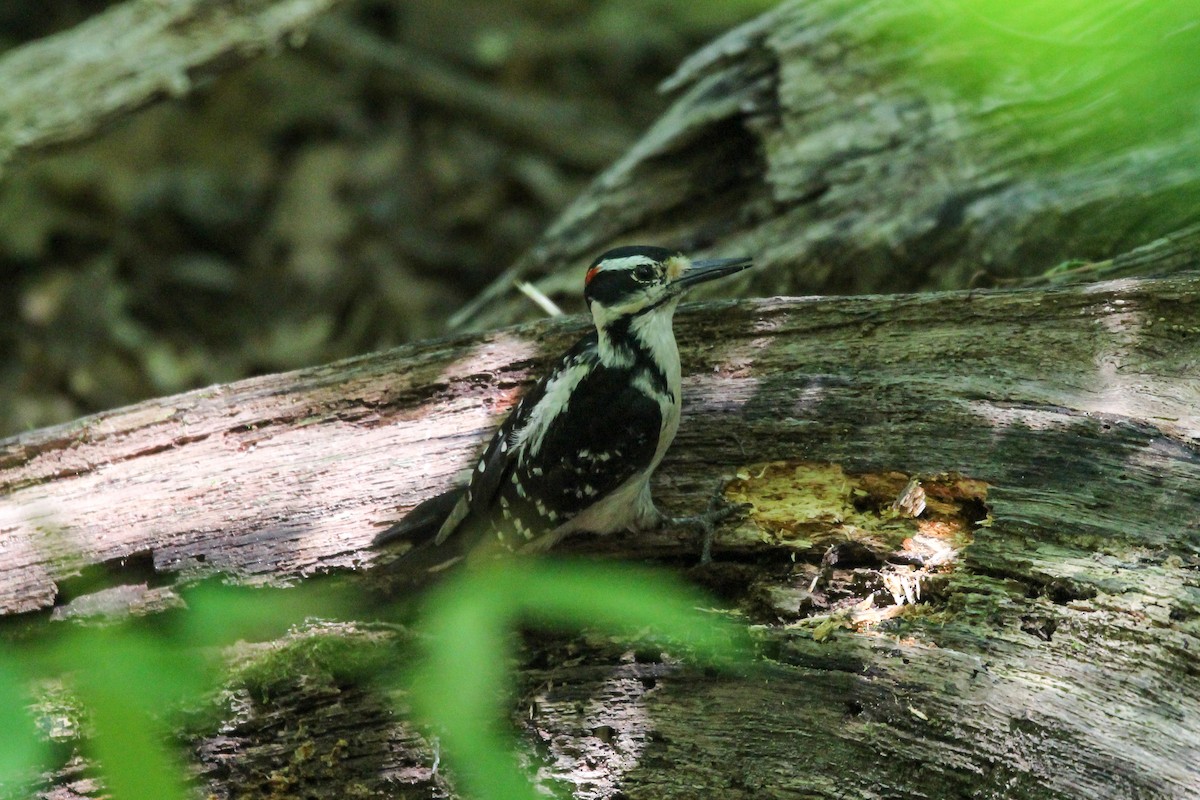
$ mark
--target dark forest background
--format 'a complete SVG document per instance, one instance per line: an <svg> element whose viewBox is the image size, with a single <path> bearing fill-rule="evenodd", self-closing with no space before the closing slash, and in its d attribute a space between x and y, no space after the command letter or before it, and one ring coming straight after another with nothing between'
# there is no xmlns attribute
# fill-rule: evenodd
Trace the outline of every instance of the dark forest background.
<svg viewBox="0 0 1200 800"><path fill-rule="evenodd" d="M521 254L595 173L619 156L668 104L656 87L690 51L768 4L761 2L709 3L561 0L464 0L460 2L364 0L339 7L331 21L341 36L323 36L207 80L188 94L118 120L93 140L23 157L8 166L0 191L0 438L150 397L331 360L445 333L447 318ZM11 0L0 5L0 51L70 28L116 3L93 0ZM363 56L384 44L410 68L399 74L364 64ZM526 122L543 117L543 126L507 124L516 102Z"/></svg>

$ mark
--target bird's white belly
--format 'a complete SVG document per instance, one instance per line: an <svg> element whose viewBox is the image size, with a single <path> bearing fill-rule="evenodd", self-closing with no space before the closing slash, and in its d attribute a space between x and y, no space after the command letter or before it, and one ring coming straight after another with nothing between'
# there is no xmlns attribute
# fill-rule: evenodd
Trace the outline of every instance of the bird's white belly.
<svg viewBox="0 0 1200 800"><path fill-rule="evenodd" d="M598 533L610 533L626 529L640 529L658 524L659 515L652 501L646 472L629 479L615 490L556 529L544 538L553 540L544 546L549 546L564 535L574 531L588 531ZM542 542L537 542L540 550Z"/></svg>

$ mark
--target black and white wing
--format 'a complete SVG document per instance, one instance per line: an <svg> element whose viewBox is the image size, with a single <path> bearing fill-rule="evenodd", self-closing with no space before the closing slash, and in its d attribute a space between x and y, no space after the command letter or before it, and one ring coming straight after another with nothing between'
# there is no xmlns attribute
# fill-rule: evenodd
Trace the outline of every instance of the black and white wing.
<svg viewBox="0 0 1200 800"><path fill-rule="evenodd" d="M557 368L537 384L512 410L473 467L468 485L419 504L403 521L375 539L377 543L398 538L420 526L428 530L431 521L442 519L433 542L441 544L454 535L467 534L469 546L489 532L513 550L551 531L604 498L651 464L659 443L662 420L661 405L636 387L631 368L607 368L599 363L596 333L586 336L561 358Z"/></svg>
<svg viewBox="0 0 1200 800"><path fill-rule="evenodd" d="M528 427L532 421L544 413L565 382L588 361L594 348L595 337L591 337L592 347L588 346L589 339L585 337L560 359L558 367L535 385L515 406L494 435L473 469L468 483L461 497L439 530L435 542L440 545L452 534L462 528L465 523L490 521L500 489L510 474L513 463L517 460L518 433Z"/></svg>
<svg viewBox="0 0 1200 800"><path fill-rule="evenodd" d="M608 498L627 481L648 471L659 445L663 418L659 403L637 387L630 368L597 367L587 372L572 393L571 404L540 428L531 424L519 432L522 446L516 460L510 466L508 479L500 485L498 499L503 524L495 530L502 542L514 549L528 544ZM605 515L621 522L596 531L603 534L624 525L632 517L634 497L629 497L626 505Z"/></svg>
<svg viewBox="0 0 1200 800"><path fill-rule="evenodd" d="M594 332L579 341L559 359L558 367L541 380L514 406L473 467L468 483L426 500L414 507L402 520L375 537L373 544L377 546L403 538L415 545L429 543L442 544L453 534L467 527L478 527L491 522L502 484L510 478L512 465L516 460L516 432L525 429L535 416L541 419L546 412L547 392L552 392L551 403L578 373L596 360L597 337Z"/></svg>

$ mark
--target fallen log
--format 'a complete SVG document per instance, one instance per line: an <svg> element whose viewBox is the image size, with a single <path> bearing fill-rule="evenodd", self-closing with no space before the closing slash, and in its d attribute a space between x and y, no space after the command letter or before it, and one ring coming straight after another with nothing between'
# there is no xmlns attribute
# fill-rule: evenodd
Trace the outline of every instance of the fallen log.
<svg viewBox="0 0 1200 800"><path fill-rule="evenodd" d="M727 497L754 504L749 517L717 535L717 570L699 575L758 623L773 669L753 679L698 674L664 663L594 661L527 668L523 685L538 711L522 723L550 745L547 774L581 785L580 761L606 765L601 783L636 796L675 797L687 787L812 787L817 796L1002 791L1009 797L1183 797L1195 787L1200 706L1194 653L1200 645L1200 462L1197 366L1200 275L1035 290L727 302L684 307L677 325L685 360L685 413L678 440L655 482L659 501L674 511L702 505L718 475L728 476ZM135 561L152 576L125 580L160 594L173 583L218 570L246 582L284 581L334 568L367 567L377 556L365 548L379 525L450 482L531 376L583 328L579 319L565 319L436 342L158 400L7 440L1 445L0 602L6 613L70 606L72 577L89 564ZM371 749L321 780L413 781L414 790L433 791L434 777L374 726L351 740ZM694 541L677 531L564 543L567 550L694 563ZM593 716L610 735L577 738ZM352 692L336 713L358 714Z"/></svg>

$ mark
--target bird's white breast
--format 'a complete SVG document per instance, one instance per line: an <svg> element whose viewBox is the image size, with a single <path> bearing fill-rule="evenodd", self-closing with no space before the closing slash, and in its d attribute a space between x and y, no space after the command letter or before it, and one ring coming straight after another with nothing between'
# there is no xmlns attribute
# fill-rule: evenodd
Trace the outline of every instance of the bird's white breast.
<svg viewBox="0 0 1200 800"><path fill-rule="evenodd" d="M679 426L681 389L681 371L678 350L672 327L673 315L677 302L673 302L634 320L629 330L641 343L661 370L666 380L668 392L663 394L660 387L646 376L637 378L639 386L644 392L658 401L662 418L659 444L649 471L658 465L673 440Z"/></svg>

